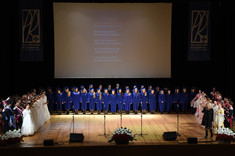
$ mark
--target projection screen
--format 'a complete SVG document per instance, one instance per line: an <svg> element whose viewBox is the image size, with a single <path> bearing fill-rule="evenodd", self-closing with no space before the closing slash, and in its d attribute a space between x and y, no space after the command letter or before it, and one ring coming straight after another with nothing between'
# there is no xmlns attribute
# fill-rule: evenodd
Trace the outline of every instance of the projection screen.
<svg viewBox="0 0 235 156"><path fill-rule="evenodd" d="M63 3L53 2L54 18L54 74L55 78L171 78L171 33L172 3Z"/></svg>

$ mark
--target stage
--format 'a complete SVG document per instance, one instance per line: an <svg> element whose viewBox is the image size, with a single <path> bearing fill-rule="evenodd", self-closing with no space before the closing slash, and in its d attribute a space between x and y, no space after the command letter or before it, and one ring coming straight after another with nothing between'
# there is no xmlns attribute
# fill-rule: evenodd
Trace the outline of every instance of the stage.
<svg viewBox="0 0 235 156"><path fill-rule="evenodd" d="M177 114L143 114L143 133L148 135L136 136L137 140L132 142L128 145L117 145L114 143L108 143L109 138L114 130L120 127L120 115L111 115L113 114L106 115L106 127L107 137L103 136L98 136L104 134L104 116L102 115L78 114L80 115L74 115L74 126L75 133L83 133L85 137L83 143L69 143L69 136L72 131L73 133L73 115L51 115L51 119L45 123L45 125L39 129L39 131L32 136L26 137L23 138L24 142L15 146L1 147L1 152L9 155L9 151L15 151L12 153L22 153L26 156L30 156L54 155L58 156L61 155L65 156L72 153L90 155L119 155L136 155L153 154L176 155L193 155L197 156L206 153L214 155L219 155L230 154L234 152L234 143L230 144L219 144L215 140L215 136L211 139L204 139L205 131L198 122L193 114L180 114L180 124L179 128L181 136L177 137L176 141L164 141L162 134L165 132L177 130ZM122 125L132 130L134 134L139 134L141 131L141 115L139 114L122 115ZM43 139L53 139L55 144L52 146L43 146ZM187 137L194 137L198 138L198 144L187 144Z"/></svg>
<svg viewBox="0 0 235 156"><path fill-rule="evenodd" d="M32 147L43 146L43 140L48 139L53 139L55 143L54 147L55 146L69 146L73 145L78 146L99 146L103 145L108 146L112 146L116 143L108 143L108 141L115 129L120 127L120 115L118 114L114 115L110 114L106 115L106 130L107 136L99 136L100 134L104 134L104 115L95 115L97 114L90 115L90 113L85 115L81 114L77 115L74 115L74 133L83 133L85 138L83 143L73 143L69 144L69 134L73 132L73 115L51 115L51 119L32 136L24 137L24 142L19 146L26 147ZM179 131L181 135L177 139L176 141L164 141L162 134L165 132L173 131L177 131L177 114L143 114L143 133L148 135L140 136L136 135L136 141L130 142L130 145L160 145L179 144L183 144L187 143L187 138L192 137L198 138L199 144L203 144L208 143L210 144L215 143L215 137L212 139L204 139L205 131L198 122L193 114L180 114L180 118ZM134 134L140 134L141 132L141 114L131 114L127 115L122 115L122 126L128 128L132 130Z"/></svg>

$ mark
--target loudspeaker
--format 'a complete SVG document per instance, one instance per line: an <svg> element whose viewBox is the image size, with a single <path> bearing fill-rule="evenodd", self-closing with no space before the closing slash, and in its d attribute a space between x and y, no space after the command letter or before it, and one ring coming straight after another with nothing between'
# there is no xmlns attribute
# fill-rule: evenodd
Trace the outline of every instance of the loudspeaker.
<svg viewBox="0 0 235 156"><path fill-rule="evenodd" d="M177 136L177 133L175 132L164 132L163 135L164 140L167 141L172 141L176 140Z"/></svg>
<svg viewBox="0 0 235 156"><path fill-rule="evenodd" d="M53 139L48 139L50 140L44 140L43 145L46 146L53 146L54 144L54 143Z"/></svg>
<svg viewBox="0 0 235 156"><path fill-rule="evenodd" d="M198 143L198 139L196 138L187 138L188 145L189 144L197 144Z"/></svg>
<svg viewBox="0 0 235 156"><path fill-rule="evenodd" d="M84 135L81 133L70 133L70 137L69 142L83 142L84 138Z"/></svg>

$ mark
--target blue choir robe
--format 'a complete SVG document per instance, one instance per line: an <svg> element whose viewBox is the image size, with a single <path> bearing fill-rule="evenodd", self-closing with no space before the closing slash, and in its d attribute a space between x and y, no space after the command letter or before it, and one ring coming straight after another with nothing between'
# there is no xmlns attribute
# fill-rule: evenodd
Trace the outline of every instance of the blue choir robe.
<svg viewBox="0 0 235 156"><path fill-rule="evenodd" d="M81 95L81 94L77 92L73 92L71 96L72 96L72 100L74 107L74 109L79 110L80 109Z"/></svg>
<svg viewBox="0 0 235 156"><path fill-rule="evenodd" d="M99 96L100 96L99 93L96 93L95 103L96 102L96 109L97 109L97 111L101 111L102 110L102 102L103 100L102 99L103 96L101 95L101 100ZM101 94L102 94L102 93Z"/></svg>
<svg viewBox="0 0 235 156"><path fill-rule="evenodd" d="M177 111L177 105L179 104L180 100L180 93L174 93L173 98L173 100L174 110Z"/></svg>
<svg viewBox="0 0 235 156"><path fill-rule="evenodd" d="M173 99L172 95L167 93L165 96L166 106L166 110L167 112L171 112L172 110Z"/></svg>
<svg viewBox="0 0 235 156"><path fill-rule="evenodd" d="M116 112L116 110L117 100L116 95L112 94L110 94L110 102L111 108L111 112Z"/></svg>
<svg viewBox="0 0 235 156"><path fill-rule="evenodd" d="M110 95L109 94L103 93L103 109L104 111L108 111L109 109L109 103L110 99L109 101Z"/></svg>
<svg viewBox="0 0 235 156"><path fill-rule="evenodd" d="M67 92L64 92L65 108L66 110L70 110L71 108L71 100L72 102L71 93L69 97Z"/></svg>
<svg viewBox="0 0 235 156"><path fill-rule="evenodd" d="M164 112L165 110L165 94L159 94L158 96L159 108L160 112Z"/></svg>
<svg viewBox="0 0 235 156"><path fill-rule="evenodd" d="M150 107L150 111L155 111L156 109L156 96L154 94L150 93L149 94L149 101Z"/></svg>
<svg viewBox="0 0 235 156"><path fill-rule="evenodd" d="M57 92L56 97L57 107L57 111L62 111L62 103L64 103L65 102L63 93L59 94Z"/></svg>
<svg viewBox="0 0 235 156"><path fill-rule="evenodd" d="M142 104L142 110L147 110L147 109L148 95L143 95L145 94L141 93L140 96Z"/></svg>
<svg viewBox="0 0 235 156"><path fill-rule="evenodd" d="M123 104L123 97L121 93L117 93L117 98L118 110L120 111L125 109L122 107L124 107Z"/></svg>
<svg viewBox="0 0 235 156"><path fill-rule="evenodd" d="M81 106L81 110L86 110L87 109L88 95L89 97L88 93L82 93L81 96L82 105Z"/></svg>
<svg viewBox="0 0 235 156"><path fill-rule="evenodd" d="M188 106L188 94L183 92L180 94L180 101L182 102L181 109L186 111Z"/></svg>
<svg viewBox="0 0 235 156"><path fill-rule="evenodd" d="M54 110L55 96L53 92L49 93L48 91L46 95L47 96L48 106L49 111L50 110Z"/></svg>
<svg viewBox="0 0 235 156"><path fill-rule="evenodd" d="M124 99L123 102L125 106L125 111L130 111L130 107L132 102L132 95L130 92L129 96L126 92L124 95Z"/></svg>
<svg viewBox="0 0 235 156"><path fill-rule="evenodd" d="M156 100L156 106L159 108L158 98L159 92L160 91L155 90Z"/></svg>
<svg viewBox="0 0 235 156"><path fill-rule="evenodd" d="M95 101L94 94L92 93L88 93L88 98L89 106L89 110L94 110L95 108Z"/></svg>
<svg viewBox="0 0 235 156"><path fill-rule="evenodd" d="M133 99L133 111L139 110L138 109L140 101L140 94L134 93L131 95L133 96L132 101Z"/></svg>

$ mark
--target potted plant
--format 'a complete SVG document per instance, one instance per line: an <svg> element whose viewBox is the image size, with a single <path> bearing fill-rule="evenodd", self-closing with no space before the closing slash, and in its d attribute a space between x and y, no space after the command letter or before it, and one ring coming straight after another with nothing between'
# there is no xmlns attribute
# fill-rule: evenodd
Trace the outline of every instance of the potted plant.
<svg viewBox="0 0 235 156"><path fill-rule="evenodd" d="M231 129L222 127L219 129L218 130L216 135L216 139L219 143L223 144L227 143L225 144L229 144L234 140L235 134Z"/></svg>
<svg viewBox="0 0 235 156"><path fill-rule="evenodd" d="M20 134L20 130L10 130L8 131L0 137L0 146L12 145L13 144L18 144L22 141L23 137L21 133Z"/></svg>
<svg viewBox="0 0 235 156"><path fill-rule="evenodd" d="M129 144L129 140L130 141L136 140L135 139L134 140L135 136L130 129L124 128L121 127L121 128L116 129L114 133L112 133L112 137L111 138L108 142L110 142L110 143L114 141L115 141L116 144Z"/></svg>

